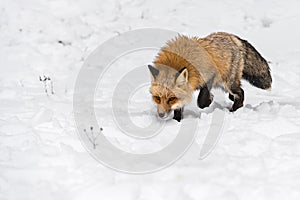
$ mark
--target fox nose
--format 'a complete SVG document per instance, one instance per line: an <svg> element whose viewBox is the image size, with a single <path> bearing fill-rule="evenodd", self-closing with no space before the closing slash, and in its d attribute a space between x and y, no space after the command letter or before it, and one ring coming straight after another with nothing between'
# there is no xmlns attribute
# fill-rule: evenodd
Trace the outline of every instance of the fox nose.
<svg viewBox="0 0 300 200"><path fill-rule="evenodd" d="M165 113L158 113L159 117L162 118L165 116Z"/></svg>

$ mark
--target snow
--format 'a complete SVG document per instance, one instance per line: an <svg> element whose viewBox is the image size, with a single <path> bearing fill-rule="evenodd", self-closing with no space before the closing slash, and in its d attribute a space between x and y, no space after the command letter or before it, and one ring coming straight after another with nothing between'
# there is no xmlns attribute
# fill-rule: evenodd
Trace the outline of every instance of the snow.
<svg viewBox="0 0 300 200"><path fill-rule="evenodd" d="M152 199L192 200L207 199L224 199L228 200L245 199L299 199L300 195L300 62L298 58L300 51L300 31L298 27L300 20L300 2L296 0L281 1L277 0L267 1L250 0L240 1L218 0L213 1L175 0L171 2L136 0L88 0L1 0L0 5L0 195L0 200L65 199L131 199L145 200ZM164 28L189 35L203 36L216 31L226 31L236 34L252 43L269 61L274 81L271 91L262 91L243 81L245 93L245 106L234 113L230 113L226 110L232 104L222 91L214 90L215 99L211 107L200 111L196 106L195 98L187 108L195 112L186 113L186 122L198 119L196 140L183 157L174 164L158 172L140 175L124 174L105 167L94 159L82 145L77 133L73 110L73 96L76 78L84 62L96 47L109 39L127 31L146 27ZM147 153L159 150L173 141L180 126L178 122L172 121L165 123L166 132L145 140L139 140L127 136L120 132L112 116L110 101L119 79L134 66L141 66L152 61L157 51L149 50L125 56L116 61L99 84L103 85L103 90L96 90L95 112L108 140L122 150L137 153ZM132 93L129 100L129 109L131 120L140 128L156 122L154 106L151 102L147 84ZM200 150L216 111L224 114L222 134L214 150L204 158L200 159ZM44 84L38 77L44 75L52 79L54 94L50 92L48 83L48 96L45 92ZM93 124L86 124L87 129Z"/></svg>

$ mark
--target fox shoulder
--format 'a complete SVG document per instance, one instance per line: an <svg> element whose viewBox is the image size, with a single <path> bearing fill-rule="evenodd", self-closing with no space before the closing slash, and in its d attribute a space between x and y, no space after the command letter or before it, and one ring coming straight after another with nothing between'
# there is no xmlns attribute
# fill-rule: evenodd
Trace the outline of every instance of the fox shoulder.
<svg viewBox="0 0 300 200"><path fill-rule="evenodd" d="M162 48L157 56L154 61L154 65L164 65L172 68L179 71L186 67L188 71L188 81L191 86L194 90L198 88L206 82L207 78L207 72L213 68L214 64L206 50L204 49L198 41L199 39L195 37L190 37L179 35L177 37L167 42L167 44Z"/></svg>

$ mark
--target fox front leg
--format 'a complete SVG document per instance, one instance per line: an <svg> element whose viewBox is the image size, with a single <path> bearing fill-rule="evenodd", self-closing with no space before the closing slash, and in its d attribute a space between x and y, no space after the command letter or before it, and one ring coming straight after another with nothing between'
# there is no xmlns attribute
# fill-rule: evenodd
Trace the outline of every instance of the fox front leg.
<svg viewBox="0 0 300 200"><path fill-rule="evenodd" d="M174 115L173 119L178 120L176 121L180 122L182 118L183 108L179 108L179 109L174 110Z"/></svg>
<svg viewBox="0 0 300 200"><path fill-rule="evenodd" d="M210 91L207 86L208 85L204 85L200 90L197 100L197 103L198 107L202 109L209 106L212 102L213 98L213 96L210 92Z"/></svg>

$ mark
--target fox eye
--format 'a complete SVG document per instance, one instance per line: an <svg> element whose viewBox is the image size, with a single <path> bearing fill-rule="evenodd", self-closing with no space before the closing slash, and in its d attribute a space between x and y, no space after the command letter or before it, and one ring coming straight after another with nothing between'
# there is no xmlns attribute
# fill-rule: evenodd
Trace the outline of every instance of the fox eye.
<svg viewBox="0 0 300 200"><path fill-rule="evenodd" d="M160 103L161 100L159 96L153 96L154 101L157 101L155 102Z"/></svg>
<svg viewBox="0 0 300 200"><path fill-rule="evenodd" d="M169 103L176 100L176 97L171 97L168 99L168 103Z"/></svg>

